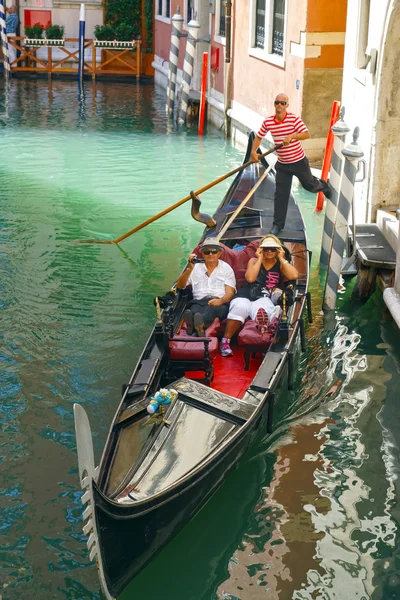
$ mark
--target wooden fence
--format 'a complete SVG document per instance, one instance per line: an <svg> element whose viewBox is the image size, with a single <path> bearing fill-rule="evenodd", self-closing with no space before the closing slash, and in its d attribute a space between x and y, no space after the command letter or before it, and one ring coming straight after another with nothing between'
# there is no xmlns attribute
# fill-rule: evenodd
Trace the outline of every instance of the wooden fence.
<svg viewBox="0 0 400 600"><path fill-rule="evenodd" d="M63 45L48 45L42 42L36 46L31 45L31 41L27 45L25 37L9 37L7 42L17 50L17 58L10 64L12 72L39 73L47 73L50 78L53 74L68 73L77 73L78 59L78 38L65 38ZM100 47L91 39L85 39L85 51L84 74L90 74L94 80L98 74L125 76L133 76L139 79L142 72L142 64L141 41L135 41L128 47L112 43ZM68 48L65 44L76 44L76 47ZM97 58L100 53L101 59Z"/></svg>

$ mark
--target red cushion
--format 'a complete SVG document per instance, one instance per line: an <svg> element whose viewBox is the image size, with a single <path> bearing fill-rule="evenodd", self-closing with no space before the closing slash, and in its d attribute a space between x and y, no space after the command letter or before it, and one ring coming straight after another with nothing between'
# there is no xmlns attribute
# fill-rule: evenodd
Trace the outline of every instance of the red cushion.
<svg viewBox="0 0 400 600"><path fill-rule="evenodd" d="M249 319L245 323L242 329L238 335L238 341L239 345L260 346L265 346L270 344L274 337L280 320L280 318L274 318L271 322L266 333L260 333L255 322Z"/></svg>
<svg viewBox="0 0 400 600"><path fill-rule="evenodd" d="M170 354L170 358L174 360L203 360L205 348L204 344L197 342L177 342L172 339L169 343ZM209 352L209 356L212 360L216 357L218 350L218 339L214 336L208 346ZM179 335L179 337L186 337L183 335ZM187 336L190 341L191 337Z"/></svg>
<svg viewBox="0 0 400 600"><path fill-rule="evenodd" d="M210 325L205 331L206 337L215 337L220 328L220 320L216 317L213 322ZM187 325L184 321L180 330L179 334L177 334L177 337L182 337L187 336L187 331L186 333Z"/></svg>

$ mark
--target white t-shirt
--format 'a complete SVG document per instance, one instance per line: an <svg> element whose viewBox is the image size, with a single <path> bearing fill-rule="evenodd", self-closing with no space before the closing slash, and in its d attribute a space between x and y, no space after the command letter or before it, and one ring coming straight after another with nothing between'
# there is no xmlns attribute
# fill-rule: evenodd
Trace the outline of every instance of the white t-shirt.
<svg viewBox="0 0 400 600"><path fill-rule="evenodd" d="M226 262L219 260L217 266L209 277L204 263L196 263L188 279L187 285L192 285L193 297L196 301L208 296L217 298L221 298L226 294L225 285L228 285L236 290L236 282L234 272L232 268Z"/></svg>

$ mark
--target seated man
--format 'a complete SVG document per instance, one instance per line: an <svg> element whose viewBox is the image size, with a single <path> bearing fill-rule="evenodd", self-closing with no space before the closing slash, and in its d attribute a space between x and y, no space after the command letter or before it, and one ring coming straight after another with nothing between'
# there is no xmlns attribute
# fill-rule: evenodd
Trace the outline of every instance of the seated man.
<svg viewBox="0 0 400 600"><path fill-rule="evenodd" d="M256 253L256 257L249 260L246 273L246 283L231 302L228 317L225 333L220 345L220 355L227 357L233 354L230 344L232 336L237 332L248 317L255 320L260 331L265 332L268 328L269 322L280 310L276 303L281 294L279 288L284 287L284 281L298 279L298 270L285 258L285 252L277 236L270 234L262 238Z"/></svg>
<svg viewBox="0 0 400 600"><path fill-rule="evenodd" d="M218 317L221 322L228 315L229 303L236 291L236 282L233 270L229 265L220 259L223 249L221 245L217 239L207 238L200 249L204 262L198 263L192 261L197 258L195 254L190 255L187 268L181 275L177 282L177 287L181 289L191 284L193 293L193 300L189 303L189 307L184 313L183 318L187 325L187 333L192 336L194 328L198 336L203 336L206 328Z"/></svg>

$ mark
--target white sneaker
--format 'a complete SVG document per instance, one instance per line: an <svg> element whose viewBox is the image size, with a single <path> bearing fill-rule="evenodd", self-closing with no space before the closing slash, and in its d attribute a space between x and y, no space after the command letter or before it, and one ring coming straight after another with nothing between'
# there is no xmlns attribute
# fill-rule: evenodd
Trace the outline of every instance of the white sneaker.
<svg viewBox="0 0 400 600"><path fill-rule="evenodd" d="M219 348L221 356L226 357L232 356L233 354L229 341L225 338L220 342L220 346Z"/></svg>

